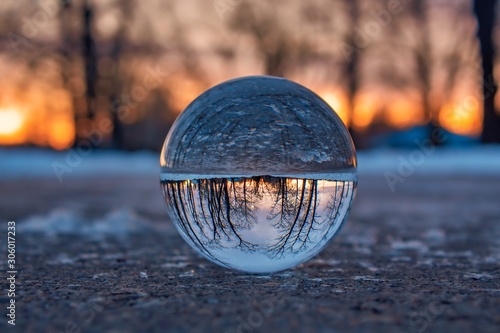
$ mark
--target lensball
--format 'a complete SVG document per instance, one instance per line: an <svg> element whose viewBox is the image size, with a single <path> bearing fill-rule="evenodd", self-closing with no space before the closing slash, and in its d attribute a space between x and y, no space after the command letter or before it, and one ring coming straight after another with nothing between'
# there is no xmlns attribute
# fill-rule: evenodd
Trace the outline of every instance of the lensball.
<svg viewBox="0 0 500 333"><path fill-rule="evenodd" d="M161 183L170 218L185 241L204 257L222 266L252 273L270 273L293 267L317 255L339 230L346 218L354 198L357 184L355 147L345 126L331 107L312 91L287 79L267 76L252 76L227 81L208 90L195 99L180 115L170 130L161 153Z"/></svg>

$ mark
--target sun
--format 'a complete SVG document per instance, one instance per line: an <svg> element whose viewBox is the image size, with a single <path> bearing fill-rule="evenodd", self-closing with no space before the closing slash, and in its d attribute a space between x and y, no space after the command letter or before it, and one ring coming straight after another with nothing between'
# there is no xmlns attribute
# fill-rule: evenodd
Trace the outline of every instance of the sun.
<svg viewBox="0 0 500 333"><path fill-rule="evenodd" d="M0 136L7 136L12 135L21 130L24 121L23 117L21 113L15 110L9 109L0 109Z"/></svg>

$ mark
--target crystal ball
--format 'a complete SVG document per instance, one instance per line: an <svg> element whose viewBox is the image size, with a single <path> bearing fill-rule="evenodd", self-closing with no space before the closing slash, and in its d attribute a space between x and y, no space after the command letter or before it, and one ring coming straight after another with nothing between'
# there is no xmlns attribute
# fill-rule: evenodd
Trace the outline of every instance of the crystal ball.
<svg viewBox="0 0 500 333"><path fill-rule="evenodd" d="M333 109L312 91L287 79L267 76L253 76L230 80L207 90L194 100L179 116L168 133L161 154L161 185L170 218L182 237L192 248L211 261L225 267L252 273L269 273L287 269L306 261L320 252L338 231L346 219L355 195L357 182L355 148L348 131Z"/></svg>

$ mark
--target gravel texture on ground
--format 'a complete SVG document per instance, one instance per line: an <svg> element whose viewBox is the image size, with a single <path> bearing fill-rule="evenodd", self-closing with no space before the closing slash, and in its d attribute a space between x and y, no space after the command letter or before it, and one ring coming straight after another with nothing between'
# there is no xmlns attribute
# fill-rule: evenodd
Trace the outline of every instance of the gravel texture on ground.
<svg viewBox="0 0 500 333"><path fill-rule="evenodd" d="M9 300L3 291L0 297L2 308L1 332L396 332L500 332L500 177L473 177L411 177L391 191L383 176L360 176L358 194L347 222L335 239L318 257L293 269L270 275L250 275L221 268L196 255L182 240L167 218L157 177L73 178L60 183L55 179L2 180L0 193L1 247L6 254L7 221L17 221L17 261L16 326L8 325L5 306ZM3 275L6 270L6 255L0 258Z"/></svg>

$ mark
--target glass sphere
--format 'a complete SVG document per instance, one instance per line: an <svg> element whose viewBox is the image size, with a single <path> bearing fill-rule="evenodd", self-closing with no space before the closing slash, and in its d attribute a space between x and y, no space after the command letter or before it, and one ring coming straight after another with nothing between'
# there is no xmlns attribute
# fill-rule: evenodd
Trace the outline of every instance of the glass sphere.
<svg viewBox="0 0 500 333"><path fill-rule="evenodd" d="M165 141L161 155L161 182L170 217L181 235L189 245L213 262L226 267L254 273L269 273L290 268L315 256L337 232L347 216L356 190L356 151L348 131L336 113L318 96L307 88L283 78L264 76L252 76L227 81L204 92L186 108L173 125Z"/></svg>

